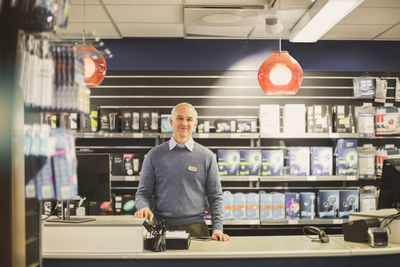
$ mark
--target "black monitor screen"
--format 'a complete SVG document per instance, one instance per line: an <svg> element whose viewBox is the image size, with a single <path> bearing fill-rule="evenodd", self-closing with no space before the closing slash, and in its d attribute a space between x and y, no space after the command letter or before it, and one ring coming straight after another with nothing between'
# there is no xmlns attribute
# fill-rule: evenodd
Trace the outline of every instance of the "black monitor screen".
<svg viewBox="0 0 400 267"><path fill-rule="evenodd" d="M385 159L383 165L383 169L380 193L378 204L378 209L391 208L395 208L400 209L400 159Z"/></svg>
<svg viewBox="0 0 400 267"><path fill-rule="evenodd" d="M86 197L86 200L91 201L110 201L111 197L110 187L110 158L109 154L99 153L88 153L86 154L77 154L77 163L78 185L78 192L81 197Z"/></svg>

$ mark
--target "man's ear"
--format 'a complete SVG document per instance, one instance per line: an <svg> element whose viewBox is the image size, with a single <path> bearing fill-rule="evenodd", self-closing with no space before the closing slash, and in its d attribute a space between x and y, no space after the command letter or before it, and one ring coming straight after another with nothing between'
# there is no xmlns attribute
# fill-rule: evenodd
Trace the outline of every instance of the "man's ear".
<svg viewBox="0 0 400 267"><path fill-rule="evenodd" d="M172 127L172 116L169 116L169 122Z"/></svg>

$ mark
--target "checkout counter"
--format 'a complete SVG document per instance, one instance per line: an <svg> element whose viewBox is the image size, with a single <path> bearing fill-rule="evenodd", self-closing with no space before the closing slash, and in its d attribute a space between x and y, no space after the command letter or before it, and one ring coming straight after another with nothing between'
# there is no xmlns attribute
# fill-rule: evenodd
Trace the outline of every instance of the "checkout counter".
<svg viewBox="0 0 400 267"><path fill-rule="evenodd" d="M144 219L139 219L132 216L97 216L96 221L79 224L52 223L44 222L42 228L42 258L44 267L63 266L92 266L101 267L110 266L114 267L131 266L139 267L160 265L164 267L173 266L189 266L194 267L207 265L207 267L216 266L276 266L283 267L288 266L309 267L316 266L333 267L370 266L378 267L400 266L400 243L391 243L385 248L372 248L367 244L362 243L346 242L342 235L330 236L330 243L323 243L313 241L305 236L261 236L231 237L230 242L220 242L206 239L192 240L188 250L168 250L164 252L155 252L143 249L143 243L145 231L142 225Z"/></svg>

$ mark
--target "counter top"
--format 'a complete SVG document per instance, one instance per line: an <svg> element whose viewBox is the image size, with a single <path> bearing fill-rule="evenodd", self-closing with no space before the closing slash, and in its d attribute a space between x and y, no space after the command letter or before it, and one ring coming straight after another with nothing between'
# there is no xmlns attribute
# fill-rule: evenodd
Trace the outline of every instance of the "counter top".
<svg viewBox="0 0 400 267"><path fill-rule="evenodd" d="M221 242L210 240L192 240L189 250L170 250L163 252L154 252L146 250L142 252L130 253L123 252L119 253L114 251L110 253L61 253L63 252L49 253L43 252L43 258L54 259L107 259L192 259L226 259L239 258L243 259L248 258L295 258L318 257L338 257L361 256L400 254L400 244L390 244L385 248L372 248L365 244L349 242L344 241L342 235L330 236L330 242L325 244L313 241L304 236L263 236L231 237L230 242Z"/></svg>

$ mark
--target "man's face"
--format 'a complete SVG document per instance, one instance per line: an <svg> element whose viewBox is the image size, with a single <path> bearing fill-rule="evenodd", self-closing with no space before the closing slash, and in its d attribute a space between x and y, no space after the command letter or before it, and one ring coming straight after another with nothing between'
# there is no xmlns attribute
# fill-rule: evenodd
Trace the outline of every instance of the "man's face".
<svg viewBox="0 0 400 267"><path fill-rule="evenodd" d="M197 119L196 119L194 110L189 106L188 106L183 105L176 108L174 114L169 118L170 123L173 128L174 134L181 138L186 138L191 136L193 130L197 125Z"/></svg>

